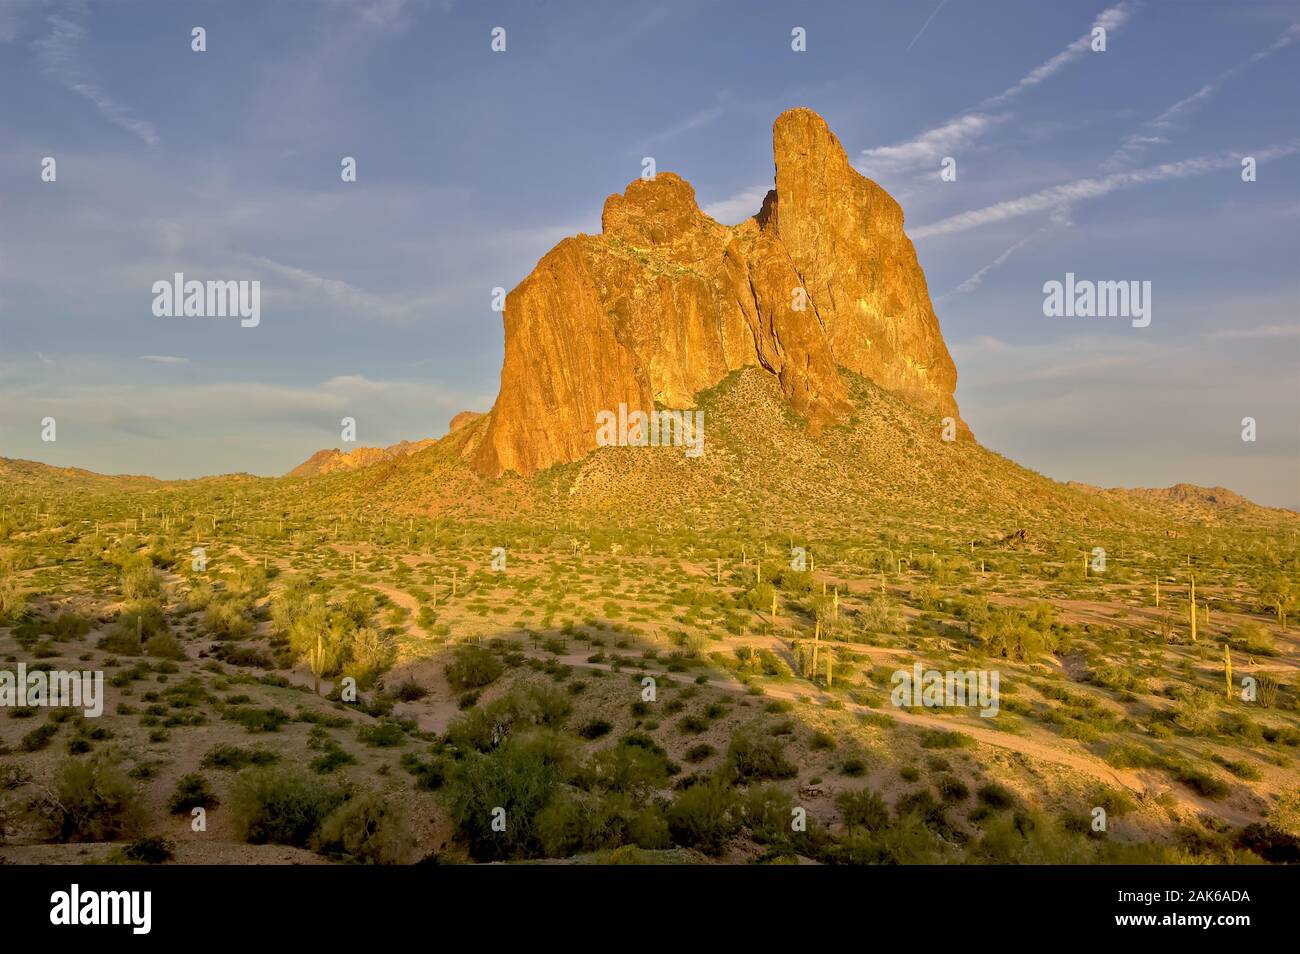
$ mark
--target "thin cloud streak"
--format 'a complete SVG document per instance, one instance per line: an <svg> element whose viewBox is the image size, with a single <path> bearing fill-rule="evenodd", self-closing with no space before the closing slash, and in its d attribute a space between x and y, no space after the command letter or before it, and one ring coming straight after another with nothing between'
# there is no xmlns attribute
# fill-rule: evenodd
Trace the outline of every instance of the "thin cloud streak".
<svg viewBox="0 0 1300 954"><path fill-rule="evenodd" d="M1149 146L1164 144L1169 141L1166 134L1176 128L1181 117L1209 98L1227 81L1237 74L1262 61L1300 40L1300 22L1288 28L1280 37L1267 47L1257 52L1247 59L1222 72L1209 82L1204 84L1195 92L1175 103L1147 123L1144 128L1151 132L1130 134L1102 166L1103 171L1113 171L1137 160Z"/></svg>
<svg viewBox="0 0 1300 954"><path fill-rule="evenodd" d="M1152 183L1183 178L1239 167L1241 155L1222 155L1214 157L1194 158L1128 172L1121 172L1098 178L1085 178L975 210L964 212L908 232L913 240L956 233L1058 207L1105 196L1116 191ZM1300 152L1300 138L1287 143L1271 146L1252 154L1261 163Z"/></svg>
<svg viewBox="0 0 1300 954"><path fill-rule="evenodd" d="M909 52L920 38L946 4L947 0L939 0L941 1L905 49L905 54Z"/></svg>
<svg viewBox="0 0 1300 954"><path fill-rule="evenodd" d="M1099 28L1106 30L1107 37L1125 23L1135 11L1135 5L1125 1L1105 10L1096 17L1089 32L1072 43L1059 53L1031 71L1001 93L982 102L978 108L985 109L1002 105L1027 90L1040 84L1072 62L1091 52L1092 32Z"/></svg>
<svg viewBox="0 0 1300 954"><path fill-rule="evenodd" d="M863 174L875 177L886 177L892 174L933 166L941 159L967 147L997 125L1008 119L1008 115L992 115L972 113L952 119L909 140L891 145L862 150L855 165Z"/></svg>
<svg viewBox="0 0 1300 954"><path fill-rule="evenodd" d="M1088 33L1000 93L985 100L976 107L914 137L894 144L862 150L856 164L865 175L883 177L932 165L943 157L970 146L1011 116L987 111L1003 105L1024 91L1040 84L1091 49L1092 31ZM1134 12L1134 6L1126 1L1106 9L1094 21L1092 29L1099 27L1106 29L1108 35L1126 22Z"/></svg>
<svg viewBox="0 0 1300 954"><path fill-rule="evenodd" d="M58 14L48 17L50 33L34 42L33 47L45 72L66 88L88 99L107 121L133 134L150 146L157 145L161 139L152 123L134 117L129 109L108 94L83 64L84 55L81 49L87 36L85 27Z"/></svg>

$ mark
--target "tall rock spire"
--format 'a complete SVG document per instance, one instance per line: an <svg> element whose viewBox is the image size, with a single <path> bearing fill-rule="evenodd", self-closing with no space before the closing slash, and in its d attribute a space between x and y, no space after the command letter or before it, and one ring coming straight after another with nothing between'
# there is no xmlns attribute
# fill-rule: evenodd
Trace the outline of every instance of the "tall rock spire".
<svg viewBox="0 0 1300 954"><path fill-rule="evenodd" d="M507 298L501 391L471 461L482 472L494 476L512 470L523 475L579 458L596 447L596 414L624 405L639 410L690 407L696 394L738 368L757 364L776 376L787 399L815 433L851 413L839 367L853 370L936 414L960 419L953 396L956 379L912 244L903 231L903 211L885 191L853 170L838 140L816 112L796 108L780 115L773 128L777 186L754 217L734 227L723 226L700 211L690 184L671 172L635 182L605 202L601 235L564 239Z"/></svg>

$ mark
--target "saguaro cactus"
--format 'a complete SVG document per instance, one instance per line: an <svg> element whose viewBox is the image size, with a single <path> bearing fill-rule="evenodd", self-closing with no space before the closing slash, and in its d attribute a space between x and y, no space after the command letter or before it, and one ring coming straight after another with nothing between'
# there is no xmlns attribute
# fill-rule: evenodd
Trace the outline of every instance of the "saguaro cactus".
<svg viewBox="0 0 1300 954"><path fill-rule="evenodd" d="M1197 609L1195 589L1195 580L1193 575L1191 581L1189 599L1190 623L1190 636L1193 643L1197 642Z"/></svg>
<svg viewBox="0 0 1300 954"><path fill-rule="evenodd" d="M1230 702L1232 698L1232 668L1229 644L1225 641L1224 648L1224 661L1225 685L1226 697Z"/></svg>
<svg viewBox="0 0 1300 954"><path fill-rule="evenodd" d="M309 663L314 679L314 694L320 695L320 680L324 665L324 660L323 637L318 633L315 647L311 652Z"/></svg>
<svg viewBox="0 0 1300 954"><path fill-rule="evenodd" d="M812 653L812 670L813 678L815 679L818 667L817 664L819 647L820 631L820 621L815 622L815 632Z"/></svg>

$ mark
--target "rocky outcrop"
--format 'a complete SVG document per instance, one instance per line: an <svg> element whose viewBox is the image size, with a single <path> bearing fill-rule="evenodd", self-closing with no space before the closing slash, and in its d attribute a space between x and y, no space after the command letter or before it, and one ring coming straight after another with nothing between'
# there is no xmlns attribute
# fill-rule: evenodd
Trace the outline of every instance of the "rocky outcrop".
<svg viewBox="0 0 1300 954"><path fill-rule="evenodd" d="M806 108L783 113L773 126L777 184L754 217L732 228L719 224L699 210L691 185L672 172L636 182L604 203L601 235L581 235L561 241L506 298L505 351L500 394L470 460L480 472L494 476L510 470L524 475L582 457L596 447L596 417L601 411L691 407L696 395L738 368L756 365L777 377L783 394L815 434L851 412L840 367L857 372L935 414L960 419L954 399L955 375L899 205L881 188L857 173L822 118Z"/></svg>
<svg viewBox="0 0 1300 954"><path fill-rule="evenodd" d="M385 448L371 447L361 447L346 453L336 448L320 450L285 475L289 477L308 477L343 471L354 470L415 453L435 443L431 438L418 441L403 441Z"/></svg>
<svg viewBox="0 0 1300 954"><path fill-rule="evenodd" d="M467 410L458 413L452 417L449 423L449 434L455 433L484 416L481 412L476 412Z"/></svg>

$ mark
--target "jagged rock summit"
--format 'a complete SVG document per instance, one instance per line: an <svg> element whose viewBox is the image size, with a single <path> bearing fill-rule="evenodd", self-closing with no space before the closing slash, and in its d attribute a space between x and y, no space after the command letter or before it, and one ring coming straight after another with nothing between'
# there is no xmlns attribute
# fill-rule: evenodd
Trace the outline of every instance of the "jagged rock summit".
<svg viewBox="0 0 1300 954"><path fill-rule="evenodd" d="M596 447L596 414L626 405L631 410L692 407L694 396L738 368L757 365L776 377L785 397L815 433L852 413L840 367L856 372L935 414L936 433L942 417L952 416L967 437L953 397L956 377L899 204L880 187L853 170L839 141L818 113L802 108L785 112L774 122L775 185L754 217L734 227L724 226L700 211L691 185L672 172L637 180L605 202L601 233L563 239L506 298L505 351L500 393L469 459L478 471L492 477L511 470L523 475L580 458Z"/></svg>
<svg viewBox="0 0 1300 954"><path fill-rule="evenodd" d="M335 448L320 450L286 474L287 477L312 477L342 471L356 470L377 463L413 454L435 443L432 438L413 442L404 440L384 448L374 447L360 447L348 452Z"/></svg>

